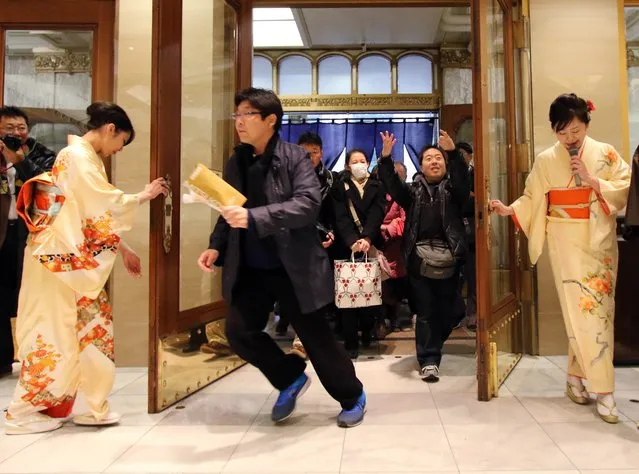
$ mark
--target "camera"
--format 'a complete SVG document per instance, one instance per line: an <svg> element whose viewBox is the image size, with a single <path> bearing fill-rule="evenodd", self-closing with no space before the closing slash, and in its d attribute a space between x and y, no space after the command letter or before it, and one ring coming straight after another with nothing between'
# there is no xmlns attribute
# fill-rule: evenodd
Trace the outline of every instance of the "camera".
<svg viewBox="0 0 639 474"><path fill-rule="evenodd" d="M22 142L20 138L16 136L12 135L7 135L3 137L0 137L0 139L5 145L8 149L14 152L17 152L20 148L22 146Z"/></svg>

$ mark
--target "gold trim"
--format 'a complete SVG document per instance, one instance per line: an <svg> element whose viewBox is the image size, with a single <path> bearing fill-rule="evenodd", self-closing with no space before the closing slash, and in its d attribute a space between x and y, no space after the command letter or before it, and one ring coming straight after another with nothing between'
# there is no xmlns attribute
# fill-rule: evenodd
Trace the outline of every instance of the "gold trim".
<svg viewBox="0 0 639 474"><path fill-rule="evenodd" d="M285 112L298 111L352 111L355 107L358 111L367 110L437 110L440 106L440 98L438 94L403 94L391 95L381 94L379 95L325 95L303 96L284 96L280 97Z"/></svg>
<svg viewBox="0 0 639 474"><path fill-rule="evenodd" d="M442 48L440 52L440 60L439 62L442 68L472 68L472 53L468 49L462 48Z"/></svg>
<svg viewBox="0 0 639 474"><path fill-rule="evenodd" d="M34 67L36 72L72 73L92 73L92 58L90 53L74 53L68 50L63 53L39 54L34 54Z"/></svg>

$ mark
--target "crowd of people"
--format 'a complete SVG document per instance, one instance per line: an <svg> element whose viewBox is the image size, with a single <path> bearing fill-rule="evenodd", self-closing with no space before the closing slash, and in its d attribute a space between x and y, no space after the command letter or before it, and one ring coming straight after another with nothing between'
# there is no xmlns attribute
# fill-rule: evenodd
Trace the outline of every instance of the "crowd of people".
<svg viewBox="0 0 639 474"><path fill-rule="evenodd" d="M299 145L283 141L279 134L284 114L280 100L271 90L248 88L236 94L234 120L240 142L225 166L224 179L247 198L244 206L225 206L197 263L205 273L222 266L222 292L227 305L226 335L233 352L259 369L279 393L270 415L276 424L292 416L297 401L311 383L304 360L308 357L327 392L342 406L336 424L346 428L360 425L366 413L366 393L352 362L362 348L401 325L398 314L403 301L415 316L415 351L421 378L430 384L439 381L443 345L457 325L476 326L473 149L468 143L456 143L442 130L437 144L426 143L418 156L420 171L408 184L402 154L392 133L381 132L382 151L374 170L365 149L347 150L344 170L334 174L322 164L322 138L310 133L301 136ZM72 417L75 424L97 426L117 423L121 417L110 409L107 399L113 385L114 363L111 309L104 287L119 252L130 275L140 274L140 259L121 239L141 204L169 192L163 179L156 179L137 194L126 194L109 184L102 160L118 152L136 137L127 113L115 104L95 103L88 108L88 132L82 137L73 136L57 157L28 138L28 118L17 108L0 109L0 225L2 259L1 338L12 338L5 322L17 312L17 339L22 370L4 427L7 434L26 434L57 430L70 415L77 392L85 391L90 412ZM612 147L587 137L592 105L574 94L560 96L550 107L550 122L559 142L537 157L523 196L509 206L493 200L489 207L500 216L511 216L529 239L531 262L536 262L547 239L570 344L566 395L577 404L589 403L588 390L597 394L597 410L604 422L617 423L612 362L614 297L617 263L614 217L627 203L630 169ZM334 265L341 260L357 261L371 258L386 268L380 304L336 309ZM285 353L265 329L275 307L280 319L280 333L290 324L296 335L291 353ZM1 343L0 371L10 371L13 357ZM468 287L466 301L461 298L463 281ZM24 272L18 298L19 272Z"/></svg>

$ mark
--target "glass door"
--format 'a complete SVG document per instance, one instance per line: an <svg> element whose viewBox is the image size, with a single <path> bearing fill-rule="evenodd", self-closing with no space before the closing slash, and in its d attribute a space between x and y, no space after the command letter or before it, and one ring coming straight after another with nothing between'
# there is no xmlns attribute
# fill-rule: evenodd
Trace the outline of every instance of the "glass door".
<svg viewBox="0 0 639 474"><path fill-rule="evenodd" d="M518 291L518 278L519 247L515 244L518 236L512 222L491 214L488 204L492 198L510 202L516 197L515 142L515 102L513 24L513 4L504 0L472 0L474 51L474 74L473 97L476 147L475 160L475 187L477 194L477 261L478 274L486 277L478 278L478 321L477 342L478 396L481 401L498 395L498 389L521 357L522 345L522 314Z"/></svg>
<svg viewBox="0 0 639 474"><path fill-rule="evenodd" d="M152 227L151 264L152 270L149 387L151 411L160 411L242 365L243 361L233 354L224 336L224 319L226 311L221 292L221 271L206 275L198 268L197 260L201 252L208 247L209 236L218 218L218 213L201 204L183 204L181 198L184 189L182 184L200 163L220 175L235 143L234 127L231 119L234 95L240 83L238 66L240 25L242 12L239 2L220 0L156 0L154 23L154 50L152 110L152 175L164 176L171 182L172 196L152 207Z"/></svg>

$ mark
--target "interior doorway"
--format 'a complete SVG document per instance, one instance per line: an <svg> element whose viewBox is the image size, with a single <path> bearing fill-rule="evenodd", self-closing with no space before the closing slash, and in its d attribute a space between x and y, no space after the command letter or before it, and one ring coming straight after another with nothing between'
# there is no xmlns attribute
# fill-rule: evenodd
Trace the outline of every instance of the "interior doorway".
<svg viewBox="0 0 639 474"><path fill-rule="evenodd" d="M419 128L423 146L445 125L455 138L471 142L475 151L474 173L478 324L476 334L462 334L461 341L470 348L471 371L477 374L478 399L490 400L521 357L524 325L522 286L527 268L525 243L512 224L489 214L489 199L513 200L522 187L530 140L525 77L527 62L524 39L525 11L504 0L390 0L365 2L298 0L217 0L206 2L194 0L154 0L154 50L164 52L153 57L152 175L170 176L175 194L196 158L220 173L233 147L232 92L253 83L274 88L281 96L287 114L288 140L305 127L344 123L360 130L381 125L404 130L403 162L419 167L408 128ZM220 296L219 276L204 279L192 266L193 255L206 245L204 233L193 234L193 228L211 227L218 215L196 216L175 198L152 205L152 222L151 259L152 282L149 383L151 412L161 410L243 364L230 351L222 333L226 308ZM294 27L301 42L298 46L256 45L261 26L256 21L277 21L281 31ZM399 334L389 350L412 354L414 341ZM259 17L258 8L287 9L287 17ZM203 37L209 38L213 56L197 54ZM338 165L347 143L332 147L334 165ZM204 139L195 141L194 131L201 129ZM333 73L333 80L323 81L326 71ZM401 16L401 21L388 21L388 15ZM368 146L374 158L378 143ZM521 32L515 49L515 31Z"/></svg>
<svg viewBox="0 0 639 474"><path fill-rule="evenodd" d="M347 151L354 148L365 151L370 163L369 171L374 172L381 150L380 132L389 131L396 135L398 142L394 150L394 160L403 164L409 183L421 168L419 153L423 146L436 144L441 130L446 130L455 140L473 145L471 35L470 7L350 8L279 8L253 8L252 86L275 90L286 109L281 138L294 143L305 133L317 134L323 142L323 165L337 174L343 170ZM373 359L382 355L415 355L414 317L407 300L407 294L390 296L379 312L377 338L370 347L362 350L360 357ZM474 360L476 329L473 292L469 292L465 275L460 282L459 299L451 319L454 329L444 350ZM293 335L276 313L270 333L285 346L292 341ZM400 281L383 283L390 288L402 287ZM379 28L378 22L382 17L387 25L402 25ZM383 325L395 329L386 335ZM465 310L469 302L471 306L468 319Z"/></svg>

